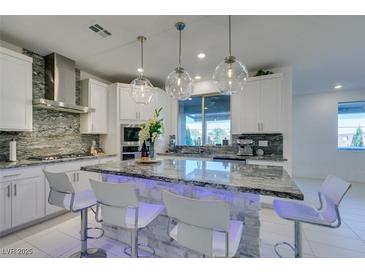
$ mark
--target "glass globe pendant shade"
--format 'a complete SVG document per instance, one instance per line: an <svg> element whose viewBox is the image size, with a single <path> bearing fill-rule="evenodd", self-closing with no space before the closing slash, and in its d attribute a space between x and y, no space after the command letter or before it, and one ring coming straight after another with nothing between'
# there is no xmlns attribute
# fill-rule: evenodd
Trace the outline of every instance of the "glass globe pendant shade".
<svg viewBox="0 0 365 274"><path fill-rule="evenodd" d="M191 96L193 89L193 82L188 72L186 72L183 68L179 67L178 67L167 76L165 84L165 88L167 93L172 97L178 100L186 100Z"/></svg>
<svg viewBox="0 0 365 274"><path fill-rule="evenodd" d="M224 59L216 68L213 75L213 78L220 93L224 95L231 95L235 93L243 91L245 83L248 77L248 72L245 66L241 62L241 61L232 56L229 56Z"/></svg>
<svg viewBox="0 0 365 274"><path fill-rule="evenodd" d="M135 79L131 82L131 95L134 100L137 104L145 104L145 105L150 103L154 94L154 88L150 81L142 75L141 75Z"/></svg>

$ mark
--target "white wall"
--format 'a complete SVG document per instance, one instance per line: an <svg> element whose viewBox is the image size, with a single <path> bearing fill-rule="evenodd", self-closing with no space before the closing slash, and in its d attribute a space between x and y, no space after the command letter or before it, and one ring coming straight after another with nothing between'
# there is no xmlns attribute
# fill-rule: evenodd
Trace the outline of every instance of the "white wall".
<svg viewBox="0 0 365 274"><path fill-rule="evenodd" d="M335 175L347 180L357 182L365 182L365 151L337 151L337 106L338 102L354 101L365 100L365 90L360 91L343 91L304 95L297 95L293 97L293 173L295 177L302 177L322 179L329 174Z"/></svg>

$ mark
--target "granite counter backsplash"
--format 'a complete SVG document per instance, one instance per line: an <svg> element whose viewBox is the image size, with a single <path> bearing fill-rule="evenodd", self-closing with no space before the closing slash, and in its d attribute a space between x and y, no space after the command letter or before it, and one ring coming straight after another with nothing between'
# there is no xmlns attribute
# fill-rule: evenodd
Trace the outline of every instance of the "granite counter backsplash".
<svg viewBox="0 0 365 274"><path fill-rule="evenodd" d="M17 142L17 159L22 160L26 159L32 156L39 156L59 154L84 153L88 153L93 139L99 144L99 135L88 135L80 134L80 115L76 114L60 112L43 109L33 108L33 132L10 132L0 131L0 159L8 159L9 150L9 143L13 137ZM44 57L30 51L24 49L23 53L33 58L32 84L33 86L33 99L44 98L45 90L45 61ZM76 69L76 103L80 104L80 70Z"/></svg>

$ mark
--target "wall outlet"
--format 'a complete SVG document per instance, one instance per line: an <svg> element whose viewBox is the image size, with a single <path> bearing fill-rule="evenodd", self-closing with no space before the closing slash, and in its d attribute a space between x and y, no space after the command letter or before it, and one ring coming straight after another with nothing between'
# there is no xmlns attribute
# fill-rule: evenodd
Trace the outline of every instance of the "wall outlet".
<svg viewBox="0 0 365 274"><path fill-rule="evenodd" d="M263 147L267 147L268 145L268 141L266 140L262 140L258 141L258 146Z"/></svg>

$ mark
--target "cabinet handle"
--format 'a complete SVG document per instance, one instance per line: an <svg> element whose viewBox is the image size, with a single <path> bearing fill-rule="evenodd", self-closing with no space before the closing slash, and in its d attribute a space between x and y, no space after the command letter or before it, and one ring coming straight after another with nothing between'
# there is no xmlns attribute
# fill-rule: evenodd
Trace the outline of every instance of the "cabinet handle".
<svg viewBox="0 0 365 274"><path fill-rule="evenodd" d="M7 191L7 197L10 197L10 193L11 189L9 184L7 187L7 189L8 193Z"/></svg>
<svg viewBox="0 0 365 274"><path fill-rule="evenodd" d="M258 123L258 130L260 133L260 123Z"/></svg>
<svg viewBox="0 0 365 274"><path fill-rule="evenodd" d="M77 181L76 180L76 175L77 174L73 173L73 182Z"/></svg>
<svg viewBox="0 0 365 274"><path fill-rule="evenodd" d="M79 182L79 173L77 173L77 182Z"/></svg>
<svg viewBox="0 0 365 274"><path fill-rule="evenodd" d="M261 131L264 131L264 126L262 122L261 125Z"/></svg>
<svg viewBox="0 0 365 274"><path fill-rule="evenodd" d="M11 174L3 176L3 178L6 178L19 176L22 174L19 173L17 174Z"/></svg>
<svg viewBox="0 0 365 274"><path fill-rule="evenodd" d="M14 188L14 196L18 195L17 194L17 185L15 183Z"/></svg>

